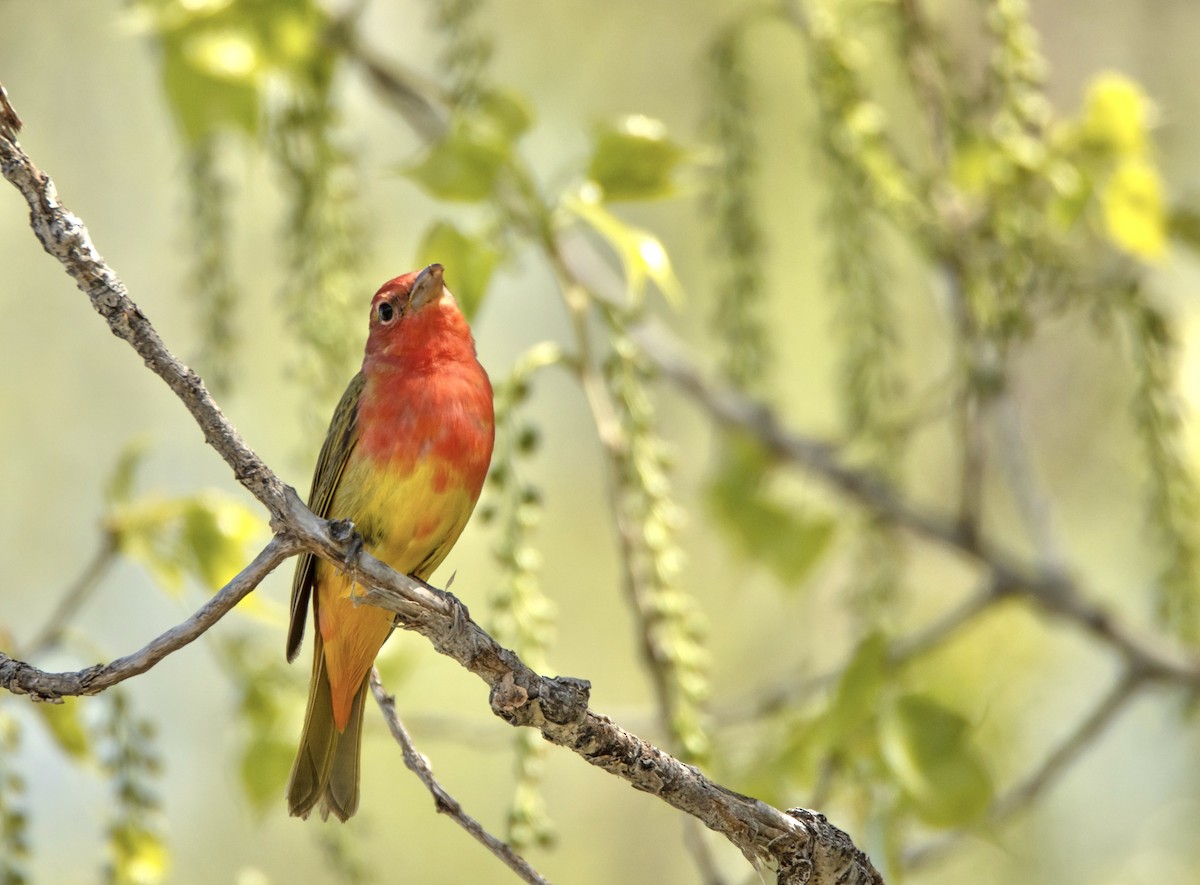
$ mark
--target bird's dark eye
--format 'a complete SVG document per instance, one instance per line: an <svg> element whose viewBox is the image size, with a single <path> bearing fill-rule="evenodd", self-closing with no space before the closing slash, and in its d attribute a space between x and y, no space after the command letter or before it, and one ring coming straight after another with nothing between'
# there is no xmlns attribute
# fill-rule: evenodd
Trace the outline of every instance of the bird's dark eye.
<svg viewBox="0 0 1200 885"><path fill-rule="evenodd" d="M395 316L395 309L391 303L384 301L378 307L378 314L380 321L386 324L391 322Z"/></svg>

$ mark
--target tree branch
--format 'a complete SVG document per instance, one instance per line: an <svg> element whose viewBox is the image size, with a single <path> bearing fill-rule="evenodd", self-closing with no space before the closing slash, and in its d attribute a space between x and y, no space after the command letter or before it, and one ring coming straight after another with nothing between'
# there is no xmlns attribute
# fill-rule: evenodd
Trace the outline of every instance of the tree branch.
<svg viewBox="0 0 1200 885"><path fill-rule="evenodd" d="M447 793L434 776L428 761L416 748L398 715L392 695L386 693L377 669L372 668L370 680L371 691L388 725L390 732L400 747L407 767L419 778L433 796L437 812L447 815L530 885L549 885L549 881L543 877L519 854L509 845L486 831L481 824L463 810L459 802Z"/></svg>
<svg viewBox="0 0 1200 885"><path fill-rule="evenodd" d="M145 672L167 656L198 638L226 614L282 562L302 549L299 543L277 535L266 546L253 561L185 621L162 634L141 649L105 665L97 665L75 672L47 673L0 652L0 686L15 694L26 694L36 701L60 702L63 696L94 695L127 679Z"/></svg>
<svg viewBox="0 0 1200 885"><path fill-rule="evenodd" d="M634 788L657 796L672 806L691 815L738 846L753 863L782 863L785 856L809 860L815 877L810 882L883 882L866 856L854 849L853 857L842 857L848 879L823 878L830 873L818 856L829 847L818 843L821 828L799 821L758 800L730 790L706 778L698 769L682 762L588 708L590 682L566 677L545 678L529 669L514 653L502 647L470 618L466 608L452 596L446 597L457 610L450 618L438 612L420 610L399 625L424 635L440 653L450 656L489 685L492 712L512 725L537 728L552 743L568 748L596 766L629 782ZM368 580L362 590L362 601L393 611L412 607L392 589Z"/></svg>
<svg viewBox="0 0 1200 885"><path fill-rule="evenodd" d="M645 325L630 334L662 376L694 400L719 423L753 435L774 456L805 469L862 506L918 536L969 557L989 573L996 595L1021 595L1055 617L1074 624L1118 653L1140 678L1175 683L1194 691L1200 690L1200 658L1170 648L1162 637L1144 638L1090 598L1073 577L1058 570L1032 566L975 532L964 532L958 522L907 503L895 487L874 474L846 465L836 445L787 430L768 407L729 387L710 383L685 355L680 345L662 328Z"/></svg>
<svg viewBox="0 0 1200 885"><path fill-rule="evenodd" d="M285 558L304 549L351 570L362 590L362 600L399 614L401 625L428 637L438 652L452 657L489 684L492 711L512 724L538 728L546 739L572 750L592 764L673 805L730 839L754 864L778 866L780 882L836 883L882 883L882 877L847 837L816 814L786 814L758 800L733 792L587 708L590 684L582 679L540 677L471 621L465 607L453 597L396 572L351 544L352 524L318 519L248 446L218 408L197 374L176 359L96 250L82 221L60 203L52 181L31 162L14 138L16 127L0 106L0 171L23 195L30 208L31 226L48 253L61 263L117 336L127 341L180 398L203 431L207 442L228 462L237 478L268 510L276 537L242 573L187 622L164 634L141 651L113 663L72 674L50 674L0 655L0 686L47 701L67 694L91 694L144 670L203 632Z"/></svg>

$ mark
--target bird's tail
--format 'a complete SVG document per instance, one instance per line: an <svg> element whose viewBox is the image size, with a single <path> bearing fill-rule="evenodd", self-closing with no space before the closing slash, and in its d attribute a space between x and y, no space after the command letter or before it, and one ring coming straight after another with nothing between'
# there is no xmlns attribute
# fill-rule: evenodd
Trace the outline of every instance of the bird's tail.
<svg viewBox="0 0 1200 885"><path fill-rule="evenodd" d="M363 712L369 677L369 672L358 689L353 702L350 717L344 730L338 731L334 721L332 697L320 631L314 632L314 658L306 716L297 754L287 786L287 797L291 815L306 818L317 804L323 821L332 813L343 822L355 813L359 802L360 758Z"/></svg>

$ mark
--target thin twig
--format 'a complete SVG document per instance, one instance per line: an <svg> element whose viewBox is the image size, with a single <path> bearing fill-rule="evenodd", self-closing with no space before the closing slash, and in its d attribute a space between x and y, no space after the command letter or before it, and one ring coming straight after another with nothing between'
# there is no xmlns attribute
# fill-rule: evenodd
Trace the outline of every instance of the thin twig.
<svg viewBox="0 0 1200 885"><path fill-rule="evenodd" d="M1070 766L1081 754L1125 708L1143 684L1143 678L1135 672L1127 671L1114 684L1089 713L1079 723L1026 779L996 800L990 819L996 822L1004 821L1025 808L1063 775Z"/></svg>
<svg viewBox="0 0 1200 885"><path fill-rule="evenodd" d="M726 885L726 879L719 869L712 848L708 843L710 835L694 818L689 817L684 820L683 838L685 846L697 867L702 885Z"/></svg>
<svg viewBox="0 0 1200 885"><path fill-rule="evenodd" d="M355 16L347 16L334 24L327 36L329 40L362 68L374 86L401 115L413 130L427 142L435 142L444 137L448 129L449 108L445 93L434 83L412 71L391 62L386 62L368 48L358 36L353 26Z"/></svg>
<svg viewBox="0 0 1200 885"><path fill-rule="evenodd" d="M985 415L990 404L987 397L968 386L959 399L956 424L961 455L959 470L959 498L957 512L957 521L960 531L969 538L979 534L983 508L983 491L988 453L983 427Z"/></svg>
<svg viewBox="0 0 1200 885"><path fill-rule="evenodd" d="M907 71L914 95L922 105L932 155L943 170L947 166L952 155L952 137L945 108L951 104L949 82L942 67L931 29L918 0L901 0L898 9L903 25L901 37Z"/></svg>
<svg viewBox="0 0 1200 885"><path fill-rule="evenodd" d="M115 561L118 552L117 537L110 531L105 531L101 545L75 581L62 595L57 606L33 640L21 650L21 656L36 659L57 645L70 622L97 587L110 565Z"/></svg>
<svg viewBox="0 0 1200 885"><path fill-rule="evenodd" d="M98 665L74 672L47 673L0 652L0 686L16 694L28 694L32 699L56 702L67 695L94 695L127 679L145 672L167 656L197 639L232 609L281 563L301 550L299 543L275 535L253 561L185 621L165 632L137 651L104 665Z"/></svg>
<svg viewBox="0 0 1200 885"><path fill-rule="evenodd" d="M377 669L372 668L370 682L372 693L387 723L391 733L401 749L406 766L415 774L433 796L437 811L447 815L524 880L533 885L549 885L549 881L540 875L529 863L508 844L487 832L481 824L463 810L459 802L447 793L436 779L427 760L416 748L398 715L393 697L385 691Z"/></svg>
<svg viewBox="0 0 1200 885"><path fill-rule="evenodd" d="M626 511L621 476L624 461L629 457L628 440L622 430L612 401L595 362L591 346L587 318L592 299L590 292L578 279L566 261L556 243L549 242L545 248L568 308L577 354L573 364L605 455L605 483L621 564L622 584L630 606L637 616L641 651L650 674L661 725L665 733L671 734L671 691L667 674L669 664L654 637L648 616L651 598L636 563L639 547L639 532Z"/></svg>
<svg viewBox="0 0 1200 885"><path fill-rule="evenodd" d="M1067 570L1066 559L1055 527L1048 496L1043 493L1022 435L1020 418L1012 392L1005 391L998 396L993 413L1000 437L999 456L1004 466L1015 502L1037 551L1041 567L1046 572L1064 574Z"/></svg>

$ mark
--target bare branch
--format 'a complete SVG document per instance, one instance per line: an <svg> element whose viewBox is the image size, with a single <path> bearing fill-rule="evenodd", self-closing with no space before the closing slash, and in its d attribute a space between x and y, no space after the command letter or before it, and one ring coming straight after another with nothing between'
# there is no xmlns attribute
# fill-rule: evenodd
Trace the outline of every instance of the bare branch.
<svg viewBox="0 0 1200 885"><path fill-rule="evenodd" d="M1027 778L996 800L991 816L991 820L999 822L1007 819L1026 807L1058 779L1082 753L1124 709L1142 685L1143 679L1135 672L1127 671L1102 697L1095 706Z"/></svg>
<svg viewBox="0 0 1200 885"><path fill-rule="evenodd" d="M736 793L706 778L697 768L685 764L587 708L590 682L566 677L545 678L530 670L515 654L501 646L469 618L466 608L449 594L446 598L458 609L453 617L423 610L400 625L426 636L438 651L451 657L489 684L492 712L512 725L538 728L547 740L574 751L591 764L628 781L636 789L656 795L674 807L693 816L737 845L750 860L771 863L793 850L811 857L818 847L812 843L814 831L755 798ZM362 600L394 612L412 607L392 589L381 588L371 581L363 587ZM883 882L864 855L858 854L852 866L855 875L845 882ZM821 878L825 874L818 866L812 883L838 880Z"/></svg>
<svg viewBox="0 0 1200 885"><path fill-rule="evenodd" d="M28 694L33 700L56 702L69 695L94 695L127 679L145 672L171 653L194 641L225 615L283 561L301 550L301 545L282 536L275 536L253 561L185 621L162 634L140 650L105 665L97 665L80 671L63 673L48 673L0 653L0 686L16 694Z"/></svg>
<svg viewBox="0 0 1200 885"><path fill-rule="evenodd" d="M377 669L372 668L370 682L372 693L388 725L390 732L400 747L407 767L419 778L433 796L437 812L447 815L503 862L526 882L536 885L549 885L549 881L543 877L519 854L509 845L486 831L481 824L463 810L459 802L447 793L435 777L427 760L415 747L397 712L393 696L386 693Z"/></svg>
<svg viewBox="0 0 1200 885"><path fill-rule="evenodd" d="M449 110L444 92L439 86L413 71L382 59L365 45L356 32L352 15L335 24L328 38L361 67L373 85L392 107L396 109L412 129L427 142L432 143L444 137L448 129Z"/></svg>
<svg viewBox="0 0 1200 885"><path fill-rule="evenodd" d="M1143 678L1178 683L1193 691L1200 689L1200 658L1169 648L1164 637L1142 638L1087 595L1071 575L1033 566L973 532L964 532L957 522L909 504L892 485L872 473L847 466L835 445L785 429L769 408L726 386L709 383L683 353L681 346L659 327L642 326L631 335L666 379L692 398L718 422L753 435L772 455L809 471L852 500L918 536L967 556L989 573L997 594L1023 596L1054 616L1074 624L1120 653L1131 670Z"/></svg>
<svg viewBox="0 0 1200 885"><path fill-rule="evenodd" d="M1001 441L998 453L1007 473L1009 487L1037 551L1041 567L1051 573L1067 573L1066 558L1056 530L1048 496L1043 491L1022 436L1020 416L1016 402L1011 391L1004 391L996 398L994 414Z"/></svg>

